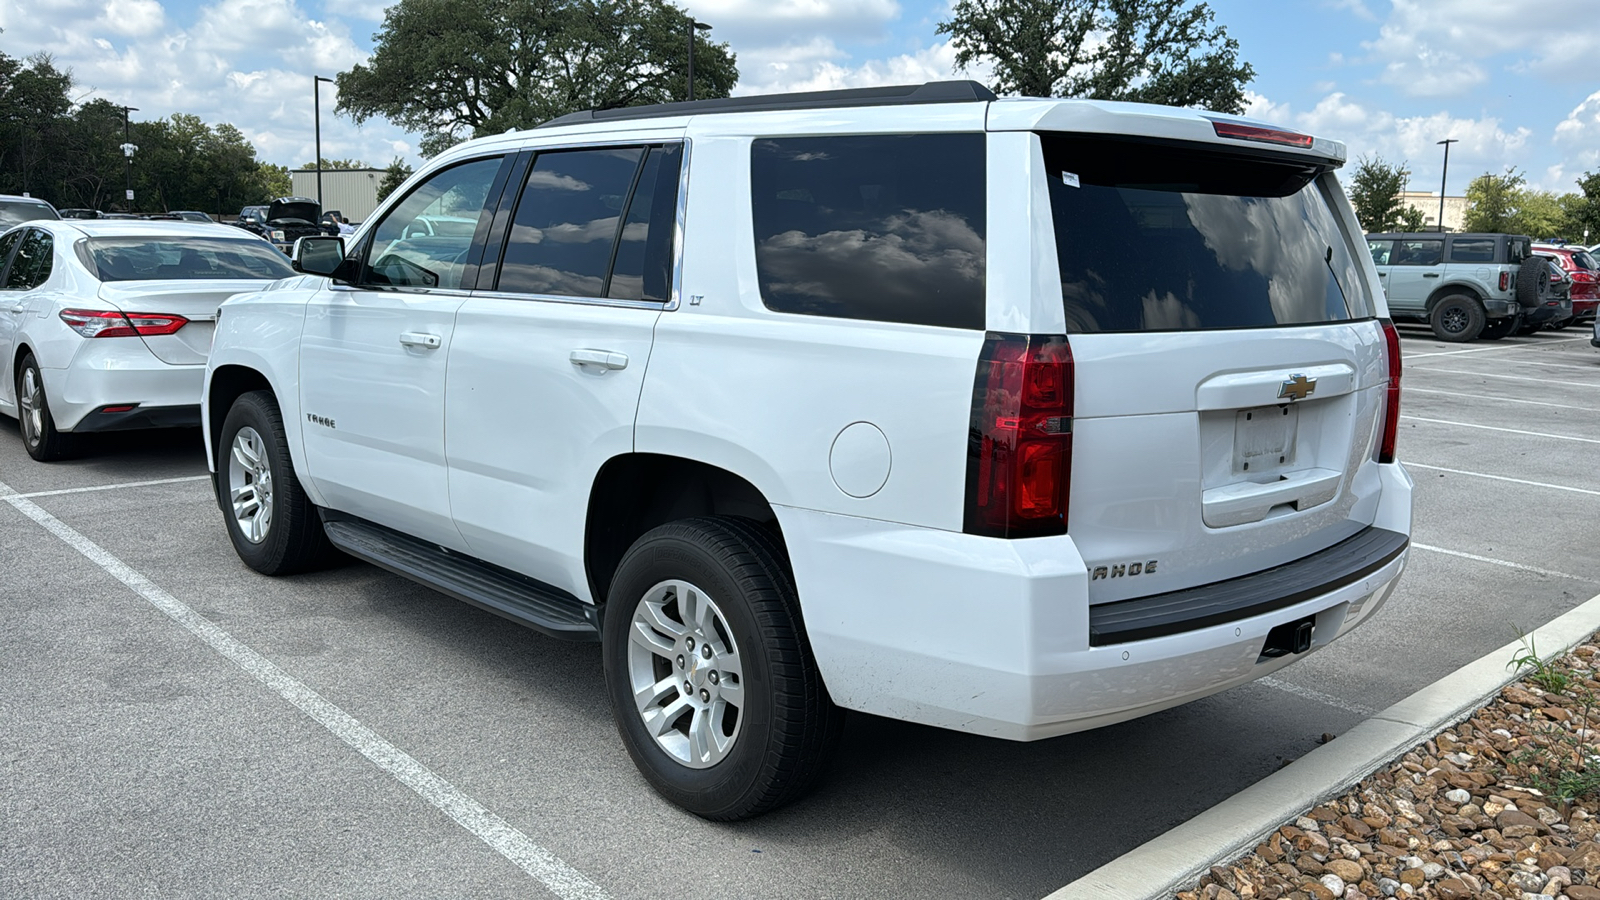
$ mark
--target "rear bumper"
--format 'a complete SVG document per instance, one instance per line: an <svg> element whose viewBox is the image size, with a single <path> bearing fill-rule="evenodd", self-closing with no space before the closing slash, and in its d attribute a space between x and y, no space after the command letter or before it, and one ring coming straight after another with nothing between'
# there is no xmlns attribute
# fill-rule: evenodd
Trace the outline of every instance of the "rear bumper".
<svg viewBox="0 0 1600 900"><path fill-rule="evenodd" d="M1542 324L1572 317L1574 308L1570 300L1551 301L1544 305L1525 312L1525 324Z"/></svg>
<svg viewBox="0 0 1600 900"><path fill-rule="evenodd" d="M1070 537L1007 541L788 508L777 510L791 554L809 640L833 700L846 708L996 737L1028 741L1112 724L1184 703L1267 675L1305 654L1262 655L1271 630L1306 618L1314 622L1311 650L1318 650L1371 616L1390 596L1408 556L1403 537L1410 531L1411 480L1399 465L1380 466L1383 489L1375 525L1395 538L1369 547L1372 556L1342 569L1343 576L1320 581L1290 578L1264 603L1250 603L1188 623L1180 630L1162 628L1110 644L1095 638L1094 620L1103 617L1088 604L1088 572Z"/></svg>
<svg viewBox="0 0 1600 900"><path fill-rule="evenodd" d="M51 411L59 430L73 432L80 430L100 431L155 427L196 425L206 366L202 365L170 365L159 361L137 338L111 338L86 341L67 368L44 370L44 383ZM100 413L107 406L134 406L126 413Z"/></svg>

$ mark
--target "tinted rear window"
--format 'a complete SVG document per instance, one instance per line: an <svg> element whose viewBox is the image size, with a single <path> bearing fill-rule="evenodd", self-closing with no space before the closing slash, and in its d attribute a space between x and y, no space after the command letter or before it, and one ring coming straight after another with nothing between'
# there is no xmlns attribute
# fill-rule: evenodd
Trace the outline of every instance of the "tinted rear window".
<svg viewBox="0 0 1600 900"><path fill-rule="evenodd" d="M1184 331L1328 323L1371 314L1364 284L1315 167L1301 162L1231 155L1201 148L1049 133L1043 136L1068 332Z"/></svg>
<svg viewBox="0 0 1600 900"><path fill-rule="evenodd" d="M984 328L986 231L985 147L983 134L912 134L765 139L753 143L751 167L752 203L757 268L763 301L772 310L791 313L972 329Z"/></svg>
<svg viewBox="0 0 1600 900"><path fill-rule="evenodd" d="M1451 245L1451 262L1493 262L1495 255L1495 239L1455 239Z"/></svg>
<svg viewBox="0 0 1600 900"><path fill-rule="evenodd" d="M0 230L28 221L47 219L53 220L61 218L52 207L41 202L33 202L25 200L0 200Z"/></svg>
<svg viewBox="0 0 1600 900"><path fill-rule="evenodd" d="M1574 264L1577 268L1591 271L1600 269L1600 264L1591 253L1584 251L1576 251L1572 253L1572 259Z"/></svg>
<svg viewBox="0 0 1600 900"><path fill-rule="evenodd" d="M269 244L255 239L244 240L187 237L165 237L91 238L77 244L80 260L103 281L273 279L292 277L295 273L284 254Z"/></svg>

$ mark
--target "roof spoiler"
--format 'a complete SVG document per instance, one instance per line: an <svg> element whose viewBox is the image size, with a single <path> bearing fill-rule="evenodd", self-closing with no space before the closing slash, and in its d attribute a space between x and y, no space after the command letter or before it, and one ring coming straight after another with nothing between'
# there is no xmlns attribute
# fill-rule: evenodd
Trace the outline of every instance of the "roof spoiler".
<svg viewBox="0 0 1600 900"><path fill-rule="evenodd" d="M997 100L997 94L975 80L927 82L921 85L905 85L855 89L748 96L575 112L545 122L536 127L543 128L584 123L723 113L956 103Z"/></svg>

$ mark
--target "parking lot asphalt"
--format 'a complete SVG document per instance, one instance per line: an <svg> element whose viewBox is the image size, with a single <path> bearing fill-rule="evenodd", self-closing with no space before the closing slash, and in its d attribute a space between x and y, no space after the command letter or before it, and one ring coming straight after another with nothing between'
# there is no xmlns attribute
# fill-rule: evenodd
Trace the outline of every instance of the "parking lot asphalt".
<svg viewBox="0 0 1600 900"><path fill-rule="evenodd" d="M0 418L0 481L20 496L0 505L0 773L0 896L637 897L1039 897L1223 799L1377 710L1600 592L1594 523L1600 508L1600 355L1577 330L1459 346L1436 342L1426 330L1402 326L1406 359L1400 453L1417 482L1414 552L1399 590L1373 621L1333 646L1262 681L1131 723L1024 745L857 715L850 717L838 763L821 789L801 803L750 823L707 824L661 801L639 778L616 736L604 696L598 645L556 642L362 563L283 580L260 577L236 560L209 489L197 431L102 436L76 461L37 465L22 451L14 420Z"/></svg>

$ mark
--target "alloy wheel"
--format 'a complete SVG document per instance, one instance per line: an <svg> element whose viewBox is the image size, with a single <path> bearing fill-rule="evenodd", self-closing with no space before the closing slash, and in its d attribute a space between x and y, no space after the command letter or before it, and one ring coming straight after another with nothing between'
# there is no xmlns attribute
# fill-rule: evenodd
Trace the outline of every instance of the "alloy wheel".
<svg viewBox="0 0 1600 900"><path fill-rule="evenodd" d="M234 519L240 534L252 543L260 544L267 537L272 523L273 507L272 475L263 440L254 428L245 426L236 433L231 447L228 468L229 491Z"/></svg>
<svg viewBox="0 0 1600 900"><path fill-rule="evenodd" d="M44 405L42 385L37 369L30 365L23 370L19 393L20 421L24 439L29 447L37 447L42 439L44 432Z"/></svg>
<svg viewBox="0 0 1600 900"><path fill-rule="evenodd" d="M745 699L739 650L722 611L706 593L687 581L673 580L659 583L646 592L635 608L629 630L628 673L637 711L657 746L676 761L693 769L709 768L724 759L735 745L742 725Z"/></svg>

